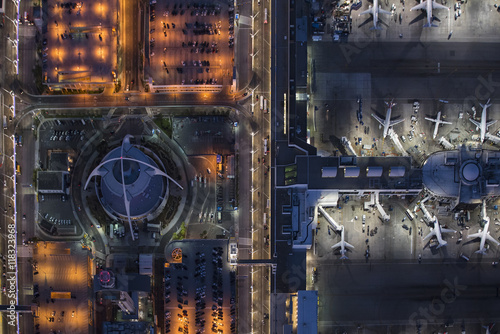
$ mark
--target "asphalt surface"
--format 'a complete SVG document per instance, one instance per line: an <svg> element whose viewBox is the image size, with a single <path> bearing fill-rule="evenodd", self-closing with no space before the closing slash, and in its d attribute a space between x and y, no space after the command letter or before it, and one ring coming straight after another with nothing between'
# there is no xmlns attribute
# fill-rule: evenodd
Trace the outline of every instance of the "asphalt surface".
<svg viewBox="0 0 500 334"><path fill-rule="evenodd" d="M498 284L496 279L498 270L489 263L467 263L458 259L449 262L438 260L427 260L419 264L415 261L410 262L370 263L352 261L347 265L336 265L319 261L318 288L321 292L319 312L320 329L329 332L338 325L353 325L360 321L361 314L365 325L394 324L400 323L414 325L419 320L423 323L443 323L452 319L457 324L463 320L467 322L477 322L480 318L484 323L498 321L496 309L499 304ZM424 309L430 310L430 317L426 316Z"/></svg>

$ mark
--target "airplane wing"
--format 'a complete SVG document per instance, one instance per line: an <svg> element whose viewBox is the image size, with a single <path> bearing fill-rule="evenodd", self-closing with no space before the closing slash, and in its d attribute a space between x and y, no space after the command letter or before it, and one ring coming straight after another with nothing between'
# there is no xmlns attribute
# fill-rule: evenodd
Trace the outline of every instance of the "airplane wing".
<svg viewBox="0 0 500 334"><path fill-rule="evenodd" d="M345 241L345 245L344 243L345 247L347 247L353 249L354 249L354 246L346 242Z"/></svg>
<svg viewBox="0 0 500 334"><path fill-rule="evenodd" d="M481 230L477 233L473 234L469 234L468 237L469 238L480 238L484 235L483 234L481 231Z"/></svg>
<svg viewBox="0 0 500 334"><path fill-rule="evenodd" d="M486 239L491 242L497 245L498 246L500 246L500 242L499 242L488 233L487 235L486 233Z"/></svg>
<svg viewBox="0 0 500 334"><path fill-rule="evenodd" d="M423 238L423 241L425 241L431 238L432 236L436 235L435 231L431 228L431 232Z"/></svg>
<svg viewBox="0 0 500 334"><path fill-rule="evenodd" d="M449 10L449 8L436 2L437 1L432 1L432 8L435 9L445 9Z"/></svg>
<svg viewBox="0 0 500 334"><path fill-rule="evenodd" d="M481 126L480 122L474 120L470 118L469 119L477 128L481 128Z"/></svg>
<svg viewBox="0 0 500 334"><path fill-rule="evenodd" d="M393 126L404 121L406 119L400 119L396 120L390 121L390 126Z"/></svg>
<svg viewBox="0 0 500 334"><path fill-rule="evenodd" d="M431 0L426 0L428 1L424 1L419 4L420 5L414 6L414 7L410 9L410 11L422 9L426 9L426 2L429 1L433 1Z"/></svg>
<svg viewBox="0 0 500 334"><path fill-rule="evenodd" d="M377 120L380 124L385 125L385 120L382 120L381 118L374 114L371 114L371 116Z"/></svg>
<svg viewBox="0 0 500 334"><path fill-rule="evenodd" d="M425 117L426 120L436 123L438 121L436 119L432 119L432 118Z"/></svg>
<svg viewBox="0 0 500 334"><path fill-rule="evenodd" d="M486 128L487 128L497 122L497 120L493 120L491 121L486 123Z"/></svg>
<svg viewBox="0 0 500 334"><path fill-rule="evenodd" d="M338 248L342 246L342 242L342 241L335 244L332 246L330 247L333 249Z"/></svg>
<svg viewBox="0 0 500 334"><path fill-rule="evenodd" d="M440 123L443 124L447 124L452 125L452 122L444 121L441 120Z"/></svg>
<svg viewBox="0 0 500 334"><path fill-rule="evenodd" d="M451 229L443 228L441 228L441 233L456 233L456 231Z"/></svg>
<svg viewBox="0 0 500 334"><path fill-rule="evenodd" d="M373 14L374 10L374 9L372 6L371 8L360 13L359 16L367 14Z"/></svg>
<svg viewBox="0 0 500 334"><path fill-rule="evenodd" d="M392 13L388 11L384 10L379 7L379 14L393 15L392 14Z"/></svg>

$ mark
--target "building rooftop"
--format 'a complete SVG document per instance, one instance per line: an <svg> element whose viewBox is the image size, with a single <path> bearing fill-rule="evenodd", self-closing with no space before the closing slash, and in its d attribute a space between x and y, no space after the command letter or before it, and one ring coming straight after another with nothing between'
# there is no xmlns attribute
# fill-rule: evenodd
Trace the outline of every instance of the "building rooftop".
<svg viewBox="0 0 500 334"><path fill-rule="evenodd" d="M50 164L49 169L52 171L68 171L69 160L68 159L68 153L64 152L52 152L50 155Z"/></svg>
<svg viewBox="0 0 500 334"><path fill-rule="evenodd" d="M452 198L457 198L457 203L468 204L480 204L483 197L500 195L500 152L487 150L475 150L462 146L458 150L437 152L429 156L425 162L422 169L424 185L430 192L437 196Z"/></svg>
<svg viewBox="0 0 500 334"><path fill-rule="evenodd" d="M37 173L38 191L41 193L61 193L61 194L65 192L66 185L65 178L68 173L67 171L63 172L64 171L38 171Z"/></svg>
<svg viewBox="0 0 500 334"><path fill-rule="evenodd" d="M299 290L297 298L297 334L318 333L318 291L309 291Z"/></svg>
<svg viewBox="0 0 500 334"><path fill-rule="evenodd" d="M411 167L411 157L330 157L308 156L297 156L296 161L296 173L290 173L290 166L278 168L277 183L282 185L299 184L307 185L308 189L329 189L343 191L373 191L377 190L388 193L407 192L419 192L422 188L422 173L420 169Z"/></svg>

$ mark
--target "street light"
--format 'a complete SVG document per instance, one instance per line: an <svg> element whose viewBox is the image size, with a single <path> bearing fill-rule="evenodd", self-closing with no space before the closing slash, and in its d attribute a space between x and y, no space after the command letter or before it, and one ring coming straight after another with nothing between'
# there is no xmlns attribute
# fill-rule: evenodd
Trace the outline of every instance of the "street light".
<svg viewBox="0 0 500 334"><path fill-rule="evenodd" d="M16 19L12 19L9 17L5 15L3 16L6 18L16 26L17 29L18 20Z"/></svg>
<svg viewBox="0 0 500 334"><path fill-rule="evenodd" d="M6 38L11 42L13 47L17 47L18 43L18 42L17 38L16 40L14 40L9 37Z"/></svg>
<svg viewBox="0 0 500 334"><path fill-rule="evenodd" d="M252 61L254 57L258 54L260 50L256 50L258 51L254 53L251 53L250 56L252 57Z"/></svg>

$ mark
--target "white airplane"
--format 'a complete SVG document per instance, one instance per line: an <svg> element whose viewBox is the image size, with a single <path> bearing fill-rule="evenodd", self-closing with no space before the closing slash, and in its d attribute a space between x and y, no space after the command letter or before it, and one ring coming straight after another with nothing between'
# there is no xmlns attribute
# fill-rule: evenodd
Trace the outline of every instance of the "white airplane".
<svg viewBox="0 0 500 334"><path fill-rule="evenodd" d="M492 237L491 238L489 230L490 218L487 216L486 211L486 205L484 201L483 200L482 211L482 220L485 222L483 230L479 229L479 232L474 234L468 235L468 238L481 238L479 250L474 253L485 254L486 254L486 250L485 245L486 241L490 241L498 246L500 245L500 242L499 242Z"/></svg>
<svg viewBox="0 0 500 334"><path fill-rule="evenodd" d="M481 142L484 142L486 131L487 133L488 127L497 122L497 120L493 120L489 122L486 121L487 108L491 106L489 98L485 105L481 104L479 105L483 108L481 118L481 122L477 122L471 118L468 119L475 125L476 125L476 130L480 129L480 136Z"/></svg>
<svg viewBox="0 0 500 334"><path fill-rule="evenodd" d="M453 123L441 120L441 111L439 111L437 115L436 119L434 119L426 117L424 118L427 120L435 123L435 126L433 135L433 139L435 139L437 135L439 126L441 124L451 124Z"/></svg>
<svg viewBox="0 0 500 334"><path fill-rule="evenodd" d="M347 251L346 248L347 247L352 249L355 247L344 240L344 226L342 226L341 231L341 241L331 247L332 249L341 248L340 252L342 256L341 255L340 259L347 259L349 258L345 255Z"/></svg>
<svg viewBox="0 0 500 334"><path fill-rule="evenodd" d="M367 14L372 14L373 18L373 24L374 26L369 30L381 30L382 28L377 25L378 21L378 17L379 13L389 15L393 14L391 12L381 9L381 7L378 3L378 0L373 0L373 7L367 10L360 13L359 16Z"/></svg>
<svg viewBox="0 0 500 334"><path fill-rule="evenodd" d="M496 323L493 323L487 326L482 326L485 330L486 328L486 334L491 334L491 331L495 324Z"/></svg>
<svg viewBox="0 0 500 334"><path fill-rule="evenodd" d="M427 23L422 27L437 27L437 25L431 23L433 17L432 13L432 9L445 9L449 11L449 8L440 4L433 0L427 0L422 2L418 5L410 9L410 11L422 9L425 9L427 13Z"/></svg>
<svg viewBox="0 0 500 334"><path fill-rule="evenodd" d="M391 101L390 103L386 102L385 102L388 107L386 114L385 120L383 120L375 114L371 114L384 128L383 134L383 138L386 138L389 128L395 125L404 121L404 119L393 120L393 121L390 120L392 111L392 107L396 105L396 104Z"/></svg>
<svg viewBox="0 0 500 334"><path fill-rule="evenodd" d="M456 233L456 231L454 230L443 228L440 226L438 220L436 216L433 216L434 226L434 228L431 228L431 232L426 236L423 238L423 242L429 239L433 236L436 236L437 240L439 244L436 248L436 249L446 245L448 243L442 239L442 233Z"/></svg>

